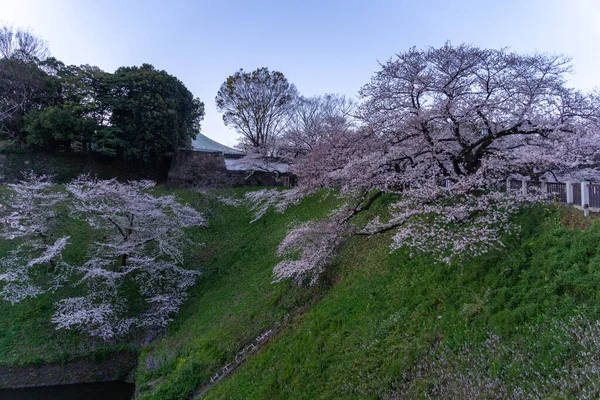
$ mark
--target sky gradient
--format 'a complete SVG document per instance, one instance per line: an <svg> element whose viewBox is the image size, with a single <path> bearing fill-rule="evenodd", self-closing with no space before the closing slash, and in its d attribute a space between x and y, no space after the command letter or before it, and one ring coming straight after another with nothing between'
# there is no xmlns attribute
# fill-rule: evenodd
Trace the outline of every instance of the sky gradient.
<svg viewBox="0 0 600 400"><path fill-rule="evenodd" d="M378 63L412 47L440 46L449 40L454 44L467 43L486 48L508 47L517 52L529 53L536 52L561 53L572 57L574 69L569 85L584 90L600 87L600 0L510 0L352 1L325 0L283 1L236 1L38 0L0 0L0 22L29 28L48 42L52 55L68 64L91 64L112 73L118 67L149 63L179 78L206 106L206 115L202 125L202 133L226 145L234 146L239 135L224 125L213 100L227 76L242 68L249 71L263 66L280 71L306 96L328 93L338 93L355 97L360 89L378 69Z"/></svg>

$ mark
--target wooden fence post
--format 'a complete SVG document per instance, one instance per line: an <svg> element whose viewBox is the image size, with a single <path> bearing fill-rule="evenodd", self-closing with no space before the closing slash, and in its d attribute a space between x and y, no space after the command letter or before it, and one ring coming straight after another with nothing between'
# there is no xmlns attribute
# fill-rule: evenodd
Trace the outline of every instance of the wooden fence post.
<svg viewBox="0 0 600 400"><path fill-rule="evenodd" d="M523 177L522 182L522 188L521 188L523 196L526 196L528 194L527 179L526 181Z"/></svg>

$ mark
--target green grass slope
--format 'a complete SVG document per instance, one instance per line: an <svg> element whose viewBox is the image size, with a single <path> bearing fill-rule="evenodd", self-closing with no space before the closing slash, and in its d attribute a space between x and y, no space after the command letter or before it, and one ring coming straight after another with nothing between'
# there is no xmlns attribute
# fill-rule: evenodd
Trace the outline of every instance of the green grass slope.
<svg viewBox="0 0 600 400"><path fill-rule="evenodd" d="M335 201L312 198L282 214L271 213L254 224L249 224L251 217L245 209L215 204L209 227L200 238L206 242L205 274L190 300L166 336L149 345L141 354L136 380L139 398L180 399L191 395L196 387L205 385L220 368L234 359L236 353L263 331L290 314L289 323L258 353L252 356L230 376L214 385L204 394L205 398L239 399L304 398L395 398L406 392L420 398L439 381L439 376L419 373L429 355L438 353L454 359L452 366L456 371L472 361L459 355L465 347L483 354L478 360L486 363L492 379L500 378L506 387L517 386L523 375L542 368L560 368L576 355L572 346L556 346L558 336L538 331L550 332L556 321L567 321L570 316L584 316L592 320L600 318L600 252L600 226L594 225L573 229L560 222L577 215L556 207L540 207L524 211L516 219L523 227L520 235L507 238L507 248L459 265L449 266L436 263L429 257L410 257L406 251L389 252L390 235L352 238L344 247L321 288L301 288L285 283L271 284L271 270L277 261L276 248L291 222L323 217L334 205ZM491 357L482 353L491 334L499 336L505 349L503 354ZM519 366L510 360L520 353L535 356L529 365ZM305 304L312 305L304 312L296 311Z"/></svg>
<svg viewBox="0 0 600 400"><path fill-rule="evenodd" d="M596 321L600 313L600 228L597 224L583 230L565 228L559 219L566 213L554 207L528 210L517 217L523 228L520 236L508 239L506 250L489 254L458 266L437 264L427 257L410 258L406 252L388 253L389 237L354 238L344 246L334 268L337 284L312 308L300 316L262 351L237 370L231 377L217 384L205 395L207 399L245 399L386 398L421 397L440 381L440 375L423 373L421 369L434 368L424 357L437 351L448 359L466 346L474 353L485 347L490 334L499 335L504 347L503 354L485 354L475 357L456 356L453 364L438 362L440 368L454 368L457 375L446 377L456 380L461 368L487 376L488 381L498 379L506 388L518 387L526 374L553 370L577 361L573 346L558 346L560 333L553 334L554 321L566 321L571 316L583 316ZM546 397L559 392L558 398L564 395L560 388L541 382ZM530 361L519 364L512 359L519 354L526 354ZM474 360L483 363L474 369L467 364ZM566 390L576 398L580 396L573 388ZM458 399L468 392L458 392Z"/></svg>
<svg viewBox="0 0 600 400"><path fill-rule="evenodd" d="M138 397L157 399L183 399L192 394L197 386L206 384L217 370L234 359L236 354L266 329L274 326L288 315L310 304L325 291L321 287L308 289L297 287L286 283L272 284L272 268L277 262L276 249L278 244L285 236L290 224L325 217L337 201L334 197L317 196L304 201L284 214L270 213L268 217L251 224L252 216L245 207L234 207L212 200L192 191L178 191L178 195L186 201L208 211L208 228L198 233L194 240L206 244L197 261L203 274L186 304L170 327L167 335L154 341L141 352L136 378Z"/></svg>
<svg viewBox="0 0 600 400"><path fill-rule="evenodd" d="M209 399L418 398L437 393L437 397L468 397L501 398L519 388L544 391L539 397L581 397L582 387L563 389L556 373L580 364L581 351L560 328L573 317L600 320L600 226L574 212L554 206L530 208L515 218L523 228L520 234L506 239L506 248L458 265L448 266L421 255L411 258L407 251L388 252L391 234L351 238L341 249L338 257L319 286L306 288L284 282L272 285L272 268L277 262L276 249L291 224L325 217L338 203L334 196L314 196L280 214L271 212L255 223L246 207L232 207L196 191L169 191L209 215L208 228L188 230L190 238L205 245L186 252L186 267L199 269L203 273L174 322L141 349L135 379L138 399L184 399L209 383L211 377L265 330L278 326L279 332L227 378L208 388L203 397ZM141 337L113 344L90 341L75 332L55 331L50 319L54 309L52 293L14 305L0 302L0 365L9 365L52 362L80 355L91 357L131 346ZM70 233L75 245L67 258L73 261L86 256L76 249L95 239L84 225L70 219L59 229ZM445 382L462 382L463 378L499 392L478 392L467 384L458 389L444 387ZM384 197L376 203L374 214L392 199ZM249 188L224 193L240 197ZM0 251L9 251L5 242ZM592 327L584 335L594 335Z"/></svg>

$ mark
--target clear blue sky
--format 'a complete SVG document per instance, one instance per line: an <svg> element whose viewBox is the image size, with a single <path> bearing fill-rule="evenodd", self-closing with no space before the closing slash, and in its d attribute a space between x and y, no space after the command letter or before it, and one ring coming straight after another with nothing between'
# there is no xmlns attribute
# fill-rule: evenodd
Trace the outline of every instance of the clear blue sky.
<svg viewBox="0 0 600 400"><path fill-rule="evenodd" d="M251 70L263 66L283 72L303 95L338 93L354 96L378 68L378 60L383 61L411 47L439 46L448 40L455 44L464 42L487 48L509 47L516 51L561 53L572 56L575 72L569 84L582 90L600 86L600 0L490 0L372 1L334 0L221 1L53 0L0 0L0 21L22 27L28 27L49 42L52 55L69 64L92 64L110 72L119 67L149 63L176 76L206 104L206 115L202 130L205 135L227 145L234 145L238 135L224 125L214 103L215 95L225 78L239 69Z"/></svg>

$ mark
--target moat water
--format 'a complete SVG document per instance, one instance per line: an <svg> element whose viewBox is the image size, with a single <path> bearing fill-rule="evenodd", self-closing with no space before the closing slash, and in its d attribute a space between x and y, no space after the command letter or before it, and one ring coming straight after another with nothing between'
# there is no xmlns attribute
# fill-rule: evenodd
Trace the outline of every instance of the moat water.
<svg viewBox="0 0 600 400"><path fill-rule="evenodd" d="M135 389L135 384L119 381L113 382L89 383L66 385L16 389L0 389L0 400L107 400L128 400L132 399Z"/></svg>

